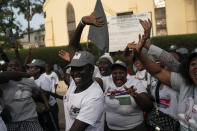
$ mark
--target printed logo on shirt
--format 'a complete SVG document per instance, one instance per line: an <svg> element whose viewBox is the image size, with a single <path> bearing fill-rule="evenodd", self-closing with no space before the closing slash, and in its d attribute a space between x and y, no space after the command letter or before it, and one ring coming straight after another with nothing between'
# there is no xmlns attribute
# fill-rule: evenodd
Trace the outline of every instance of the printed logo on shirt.
<svg viewBox="0 0 197 131"><path fill-rule="evenodd" d="M107 93L104 94L111 99L115 99L118 100L120 105L131 105L131 101L129 93L125 90L119 90L113 89L113 91L110 87L107 92Z"/></svg>
<svg viewBox="0 0 197 131"><path fill-rule="evenodd" d="M162 108L166 108L164 109L169 108L170 104L170 102L171 100L169 95L165 95L167 96L164 96L160 98L160 102L159 107Z"/></svg>
<svg viewBox="0 0 197 131"><path fill-rule="evenodd" d="M51 81L55 80L55 77L51 77Z"/></svg>
<svg viewBox="0 0 197 131"><path fill-rule="evenodd" d="M74 118L76 118L80 111L80 108L78 108L72 105L69 112L71 117Z"/></svg>
<svg viewBox="0 0 197 131"><path fill-rule="evenodd" d="M67 102L69 101L69 96L68 95L64 95L63 98L64 101Z"/></svg>

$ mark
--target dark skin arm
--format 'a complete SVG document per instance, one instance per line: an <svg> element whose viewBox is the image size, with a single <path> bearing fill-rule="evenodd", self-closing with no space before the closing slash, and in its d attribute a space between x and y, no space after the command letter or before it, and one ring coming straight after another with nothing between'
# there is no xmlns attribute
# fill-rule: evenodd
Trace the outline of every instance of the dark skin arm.
<svg viewBox="0 0 197 131"><path fill-rule="evenodd" d="M22 62L18 49L18 44L16 43L15 42L13 48L16 56L16 60L17 58L20 62L22 66Z"/></svg>
<svg viewBox="0 0 197 131"><path fill-rule="evenodd" d="M137 89L132 87L130 88L126 88L128 87L124 86L125 90L132 96L137 104L143 111L147 111L147 112L151 110L153 108L153 104L150 98L147 93L138 93L140 94L136 93L136 91Z"/></svg>
<svg viewBox="0 0 197 131"><path fill-rule="evenodd" d="M100 86L103 91L104 91L103 86L103 82L101 78L95 77L94 78L94 79Z"/></svg>
<svg viewBox="0 0 197 131"><path fill-rule="evenodd" d="M141 62L142 62L149 73L158 79L163 83L171 87L170 83L172 82L170 82L171 76L171 72L168 71L162 68L160 68L162 67L151 60L151 59L141 53L142 48L144 47L145 41L139 34L139 39L138 44L135 44L129 43L127 46L132 49L135 50L136 55L137 55Z"/></svg>
<svg viewBox="0 0 197 131"><path fill-rule="evenodd" d="M0 73L0 84L6 83L10 80L18 81L22 79L21 78L27 77L26 78L30 77L31 76L27 73L23 72L21 72L7 71L5 72Z"/></svg>
<svg viewBox="0 0 197 131"><path fill-rule="evenodd" d="M33 53L33 48L29 48L29 50L27 56L26 55L25 60L23 65L24 67L28 64L26 63L29 63L31 57L32 51Z"/></svg>
<svg viewBox="0 0 197 131"><path fill-rule="evenodd" d="M76 119L73 124L69 131L85 131L85 129L90 125L86 123Z"/></svg>
<svg viewBox="0 0 197 131"><path fill-rule="evenodd" d="M97 27L102 27L104 24L104 22L99 19L102 17L98 17L94 16L94 14L93 12L90 16L86 16L82 17L82 20L84 24L83 24L80 22L77 27L74 34L69 43L69 51L68 51L70 59L72 59L72 58L74 55L76 51L82 50L80 43L80 40L82 32L86 24L87 25L93 25ZM61 53L62 49L59 53L59 56L62 57Z"/></svg>
<svg viewBox="0 0 197 131"><path fill-rule="evenodd" d="M59 99L62 99L63 101L63 96L61 96L55 93L51 92L44 91L48 93L47 94Z"/></svg>

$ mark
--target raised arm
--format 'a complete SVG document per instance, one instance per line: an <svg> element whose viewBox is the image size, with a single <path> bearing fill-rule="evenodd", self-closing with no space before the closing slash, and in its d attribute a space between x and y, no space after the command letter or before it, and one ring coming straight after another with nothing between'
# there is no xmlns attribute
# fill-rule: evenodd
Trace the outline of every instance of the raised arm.
<svg viewBox="0 0 197 131"><path fill-rule="evenodd" d="M144 46L145 42L143 38L141 38L140 34L139 37L139 41L137 45L130 43L128 45L129 48L134 49L136 54L144 65L146 69L147 69L149 73L158 79L163 83L170 86L170 84L171 72L168 71L162 68L157 64L154 62L149 58L141 53L142 47Z"/></svg>
<svg viewBox="0 0 197 131"><path fill-rule="evenodd" d="M25 60L23 66L25 67L30 60L33 50L33 47L30 47L28 51L28 53L26 57L25 56Z"/></svg>
<svg viewBox="0 0 197 131"><path fill-rule="evenodd" d="M22 66L23 65L22 62L18 49L18 43L13 43L13 48L16 56L16 60L17 58L20 62Z"/></svg>
<svg viewBox="0 0 197 131"><path fill-rule="evenodd" d="M151 26L152 25L150 20L146 21L140 20L140 24L141 24L144 30L144 35L146 42L144 46L148 51L148 55L150 55L154 57L155 58L159 59L161 62L163 64L169 68L171 70L169 71L178 72L179 66L180 66L180 62L179 62L168 52L156 46L151 44L151 40L148 38L150 38Z"/></svg>
<svg viewBox="0 0 197 131"><path fill-rule="evenodd" d="M80 40L82 32L86 24L87 25L93 25L98 27L102 27L104 24L104 23L100 18L102 17L98 17L94 16L94 14L93 12L90 16L86 16L82 17L82 18L76 29L74 34L69 43L69 49L70 59L71 57L71 60L74 55L76 51L81 50L82 50L80 44Z"/></svg>

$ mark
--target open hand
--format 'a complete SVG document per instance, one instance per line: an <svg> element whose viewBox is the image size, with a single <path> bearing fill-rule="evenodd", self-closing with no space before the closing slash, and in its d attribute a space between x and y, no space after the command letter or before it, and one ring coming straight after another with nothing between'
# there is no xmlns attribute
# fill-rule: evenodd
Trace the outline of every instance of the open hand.
<svg viewBox="0 0 197 131"><path fill-rule="evenodd" d="M139 33L139 37L138 35L139 39L138 44L135 44L135 42L129 43L128 43L127 47L130 49L132 49L138 53L140 53L145 44L145 36L143 35L142 37Z"/></svg>
<svg viewBox="0 0 197 131"><path fill-rule="evenodd" d="M84 16L82 19L83 22L88 25L93 25L97 27L102 27L104 25L104 21L100 19L103 17L99 16L95 16L94 13L94 12L89 16Z"/></svg>
<svg viewBox="0 0 197 131"><path fill-rule="evenodd" d="M70 55L67 51L61 50L60 50L58 54L61 58L69 62L70 60Z"/></svg>
<svg viewBox="0 0 197 131"><path fill-rule="evenodd" d="M136 91L137 89L133 87L135 86L131 86L131 88L127 88L125 85L123 86L126 91L133 97L135 97L133 98L137 97L138 93L136 93Z"/></svg>
<svg viewBox="0 0 197 131"><path fill-rule="evenodd" d="M28 53L30 56L33 52L35 48L35 46L30 46L28 52Z"/></svg>
<svg viewBox="0 0 197 131"><path fill-rule="evenodd" d="M142 21L144 20L139 19L139 21L142 26L144 30L144 33L145 39L151 38L150 37L152 24L149 18L147 22L147 20Z"/></svg>

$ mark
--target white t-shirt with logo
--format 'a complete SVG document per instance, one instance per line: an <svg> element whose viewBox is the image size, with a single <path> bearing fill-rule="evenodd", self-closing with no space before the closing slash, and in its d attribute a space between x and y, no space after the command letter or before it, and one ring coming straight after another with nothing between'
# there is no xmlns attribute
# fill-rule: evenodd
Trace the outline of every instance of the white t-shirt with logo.
<svg viewBox="0 0 197 131"><path fill-rule="evenodd" d="M76 118L78 120L86 123L89 124L85 131L102 131L101 118L103 113L104 105L104 95L102 90L98 83L94 81L92 84L92 85L82 92L78 93L74 93L75 89L77 88L73 80L72 80L68 90L64 97L64 107L65 113L66 127L66 131L69 131L73 124Z"/></svg>
<svg viewBox="0 0 197 131"><path fill-rule="evenodd" d="M55 84L56 86L59 82L59 80L57 74L55 72L51 72L51 74L49 75L45 73L42 75L45 75L50 81L51 79L52 85L52 92L55 93Z"/></svg>
<svg viewBox="0 0 197 131"><path fill-rule="evenodd" d="M177 119L177 114L178 98L178 92L163 84L160 85L159 93L160 99L160 103L158 105L159 110ZM155 99L155 93L158 82L158 80L156 78L152 77L151 80L151 94ZM156 101L154 104L156 105Z"/></svg>
<svg viewBox="0 0 197 131"><path fill-rule="evenodd" d="M123 86L121 87L116 87L116 86L113 81L112 76L110 76L102 78L105 91L104 96L105 94L105 106L104 110L106 113L106 118L107 124L110 129L119 130L125 130L132 129L139 125L143 122L143 113L136 103L133 97L129 95L127 91L125 90ZM140 81L134 78L127 78L127 82L125 84L126 87L129 88L132 86L137 89L136 93L141 93L146 92L146 89Z"/></svg>
<svg viewBox="0 0 197 131"><path fill-rule="evenodd" d="M50 80L43 74L38 78L39 79L34 80L37 85L37 86L46 91L51 92L52 92L52 84ZM49 99L49 103L52 107L56 102L56 101L54 97L52 96L50 96Z"/></svg>
<svg viewBox="0 0 197 131"><path fill-rule="evenodd" d="M197 131L197 94L197 88L193 86L188 85L183 81L186 81L182 78L180 74L172 72L171 75L171 84L172 88L178 91L179 91L178 104L178 118L181 125L181 131ZM191 118L188 120L185 119L186 115L189 113ZM192 98L193 96L194 94L194 98Z"/></svg>

